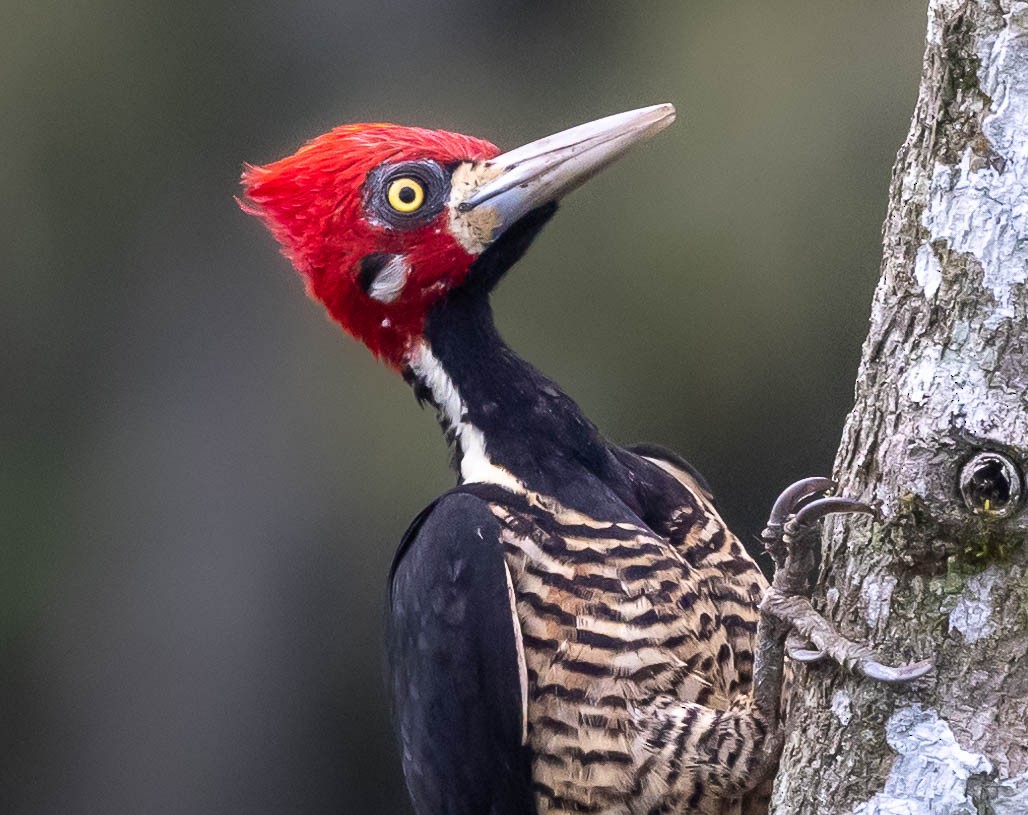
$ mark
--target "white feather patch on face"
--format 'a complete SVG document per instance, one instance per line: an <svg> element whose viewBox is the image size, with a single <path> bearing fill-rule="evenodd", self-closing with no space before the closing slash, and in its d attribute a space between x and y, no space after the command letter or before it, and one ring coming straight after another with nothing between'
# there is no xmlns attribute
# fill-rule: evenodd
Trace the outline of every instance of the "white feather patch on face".
<svg viewBox="0 0 1028 815"><path fill-rule="evenodd" d="M395 301L403 290L411 270L406 256L397 254L391 256L390 260L383 266L369 286L367 293L369 297L384 303L391 303Z"/></svg>
<svg viewBox="0 0 1028 815"><path fill-rule="evenodd" d="M451 194L448 204L450 232L466 251L473 255L478 255L493 241L495 232L500 223L500 215L495 209L484 205L467 212L460 212L457 206L464 201L477 189L502 173L502 169L493 166L488 163L474 163L466 162L461 164L454 170L451 181Z"/></svg>

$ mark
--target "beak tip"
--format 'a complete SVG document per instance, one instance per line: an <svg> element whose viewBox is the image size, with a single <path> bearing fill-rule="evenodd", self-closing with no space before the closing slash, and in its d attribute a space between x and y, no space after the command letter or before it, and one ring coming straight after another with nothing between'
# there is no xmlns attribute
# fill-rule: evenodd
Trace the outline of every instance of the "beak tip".
<svg viewBox="0 0 1028 815"><path fill-rule="evenodd" d="M660 132L675 121L677 112L673 103L661 103L602 118L535 141L482 163L483 167L500 170L499 174L473 190L453 208L459 213L468 213L488 201L494 201L493 208L502 200L509 220L514 220L512 213L524 214L526 209L555 200L580 184L627 151L629 147Z"/></svg>
<svg viewBox="0 0 1028 815"><path fill-rule="evenodd" d="M660 123L666 126L671 124L677 119L677 111L673 103L662 103L653 107L661 114L660 119L659 118Z"/></svg>

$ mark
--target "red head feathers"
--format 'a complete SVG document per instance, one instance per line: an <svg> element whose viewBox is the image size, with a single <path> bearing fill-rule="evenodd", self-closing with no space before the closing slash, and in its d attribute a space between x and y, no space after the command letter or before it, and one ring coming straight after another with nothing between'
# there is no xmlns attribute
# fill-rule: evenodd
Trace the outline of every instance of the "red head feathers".
<svg viewBox="0 0 1028 815"><path fill-rule="evenodd" d="M293 155L263 167L245 166L243 210L260 217L281 245L283 252L306 278L308 290L344 328L395 368L401 368L421 337L428 310L454 288L462 285L479 254L525 214L562 196L623 153L631 144L665 127L675 118L672 105L659 105L601 119L540 140L502 155L487 141L448 132L384 124L362 124L339 127L305 145Z"/></svg>
<svg viewBox="0 0 1028 815"><path fill-rule="evenodd" d="M399 367L408 344L419 335L427 308L464 279L475 255L451 231L449 202L452 170L463 163L472 164L497 156L499 149L485 141L447 132L382 124L342 126L309 142L293 155L263 167L245 166L243 209L260 217L281 244L283 252L306 278L309 293L325 305L334 320L391 364Z"/></svg>

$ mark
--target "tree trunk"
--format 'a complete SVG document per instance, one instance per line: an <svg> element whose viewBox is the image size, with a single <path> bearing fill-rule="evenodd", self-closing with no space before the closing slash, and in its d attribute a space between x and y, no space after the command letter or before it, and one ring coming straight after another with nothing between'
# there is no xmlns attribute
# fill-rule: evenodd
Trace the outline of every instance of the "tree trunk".
<svg viewBox="0 0 1028 815"><path fill-rule="evenodd" d="M910 133L896 160L884 233L883 263L856 387L855 406L848 418L835 466L841 494L876 503L883 517L877 523L842 516L826 528L816 603L847 637L870 642L884 661L897 663L937 656L937 670L909 687L888 686L850 675L830 664L800 668L790 702L789 734L775 788L772 813L902 815L965 813L1028 813L1028 513L1024 512L1028 431L1028 3L1003 0L930 0L924 69Z"/></svg>

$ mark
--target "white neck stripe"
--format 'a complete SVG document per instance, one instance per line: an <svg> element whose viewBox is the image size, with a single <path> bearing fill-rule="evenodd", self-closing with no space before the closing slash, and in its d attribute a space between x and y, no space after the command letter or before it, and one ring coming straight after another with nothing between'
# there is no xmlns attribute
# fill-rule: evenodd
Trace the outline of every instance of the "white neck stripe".
<svg viewBox="0 0 1028 815"><path fill-rule="evenodd" d="M432 352L428 344L423 342L415 347L409 358L411 370L415 377L428 388L437 407L440 418L452 432L460 455L459 469L462 483L493 483L519 493L527 492L525 485L506 469L495 464L488 458L486 440L481 430L468 421L463 397L439 360Z"/></svg>

